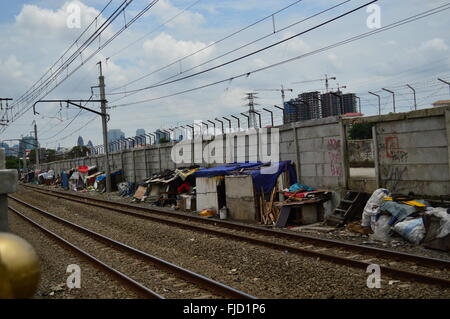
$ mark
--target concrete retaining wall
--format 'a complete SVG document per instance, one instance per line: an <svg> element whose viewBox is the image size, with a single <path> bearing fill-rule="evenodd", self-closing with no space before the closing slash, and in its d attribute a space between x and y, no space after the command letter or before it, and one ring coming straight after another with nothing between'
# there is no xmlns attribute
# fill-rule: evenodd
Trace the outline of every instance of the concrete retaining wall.
<svg viewBox="0 0 450 319"><path fill-rule="evenodd" d="M299 179L302 183L315 187L342 190L351 185L353 189L370 192L379 187L385 187L397 192L405 193L412 192L419 194L434 196L450 194L449 163L450 152L449 148L450 132L450 108L434 108L410 112L351 119L342 119L335 117L294 123L274 128L279 130L279 138L266 137L273 142L269 147L273 153L279 147L279 160L291 160L296 166ZM127 181L136 182L167 169L189 165L193 162L208 167L220 164L209 164L202 161L202 149L189 145L182 150L188 159L186 163L176 164L172 161L171 154L174 142L112 153L109 160L112 170L123 168ZM374 124L373 159L375 163L376 176L374 180L360 183L349 183L349 150L353 150L353 146L347 146L346 130L351 124L368 122ZM252 151L257 153L256 159L264 161L265 157L261 144L263 130L227 134L224 138L224 143L219 145L223 150L222 157L230 162L236 161L253 161ZM43 169L53 169L57 172L81 165L97 165L100 169L104 170L103 155L92 157L41 164ZM208 157L214 156L216 150L211 147ZM203 141L202 146L211 145L214 141ZM237 139L244 142L238 145L233 144Z"/></svg>

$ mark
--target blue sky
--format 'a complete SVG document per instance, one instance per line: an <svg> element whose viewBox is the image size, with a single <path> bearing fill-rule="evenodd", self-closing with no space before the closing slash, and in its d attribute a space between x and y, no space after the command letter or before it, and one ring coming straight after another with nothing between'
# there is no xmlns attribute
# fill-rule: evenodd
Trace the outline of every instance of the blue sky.
<svg viewBox="0 0 450 319"><path fill-rule="evenodd" d="M399 111L409 111L412 105L412 93L404 86L408 82L417 88L420 108L430 107L433 101L448 98L448 88L437 81L437 77L450 79L450 9L431 17L337 48L244 78L187 94L110 110L111 119L108 127L121 129L131 137L139 127L149 131L241 112L245 111L244 93L257 88L278 88L281 84L295 90L287 93L289 99L305 90L324 90L323 82L293 84L300 81L322 78L326 73L339 79L331 82L331 87L348 86L343 92L355 92L361 97L363 113L370 115L377 112L377 100L366 92L386 87L396 89ZM220 0L202 0L172 22L124 49L163 22L194 2L194 0L161 0L148 13L45 98L89 98L90 87L98 83L97 61L103 61L107 93L122 91L125 84L160 67L164 66L294 2L294 0ZM68 14L65 9L70 2L82 7L82 28L86 26L108 1L104 0L66 1L58 0L20 0L16 1L2 1L0 5L0 35L6 40L0 50L0 96L19 97L32 85L77 37L83 29L68 29L65 22ZM369 30L366 24L368 13L362 10L347 17L276 47L233 64L185 81L129 96L109 96L110 105L114 105L159 97L213 82L306 53ZM96 144L101 143L101 122L86 111L77 116L78 110L46 104L41 106L40 117L28 112L0 134L0 139L15 138L28 134L33 120L37 120L43 147L74 146L80 133L86 141L90 139ZM269 19L182 62L182 70L195 66L271 32L273 22ZM360 0L353 0L333 10L196 69L198 71L245 54L271 44L367 2ZM382 26L446 3L442 0L379 0ZM278 29L339 3L344 0L304 0L274 18ZM148 86L178 73L181 68L178 64L125 87L128 90ZM258 101L263 108L279 103L281 98L278 92L260 92ZM149 2L142 0L135 0L126 12L128 19ZM382 94L383 114L391 111L392 99L388 94ZM124 20L119 18L105 33L104 40L120 28ZM110 10L117 6L122 0L113 0ZM268 114L264 114L264 120L268 121Z"/></svg>

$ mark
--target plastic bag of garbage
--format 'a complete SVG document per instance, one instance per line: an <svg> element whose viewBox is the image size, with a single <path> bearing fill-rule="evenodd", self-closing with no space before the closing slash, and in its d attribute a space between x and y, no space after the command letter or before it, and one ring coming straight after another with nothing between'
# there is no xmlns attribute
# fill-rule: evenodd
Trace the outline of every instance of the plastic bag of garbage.
<svg viewBox="0 0 450 319"><path fill-rule="evenodd" d="M430 214L435 216L439 218L440 220L439 225L440 223L440 225L436 238L442 238L449 234L450 232L450 214L448 213L446 208L438 207L428 207L426 213L426 214Z"/></svg>
<svg viewBox="0 0 450 319"><path fill-rule="evenodd" d="M370 226L371 225L371 221L379 212L379 208L382 202L384 197L388 196L389 192L387 189L381 188L376 190L375 190L367 202L363 212L362 217L361 226L366 227Z"/></svg>
<svg viewBox="0 0 450 319"><path fill-rule="evenodd" d="M425 236L426 232L422 217L419 218L415 218L413 219L409 218L405 220L394 225L394 231L401 235L404 238L408 240L408 241L417 245L422 241Z"/></svg>
<svg viewBox="0 0 450 319"><path fill-rule="evenodd" d="M389 223L391 217L388 215L380 215L378 219L374 218L371 224L373 232L375 232L369 237L372 239L381 241L386 242L390 241L391 238L389 234L391 227Z"/></svg>

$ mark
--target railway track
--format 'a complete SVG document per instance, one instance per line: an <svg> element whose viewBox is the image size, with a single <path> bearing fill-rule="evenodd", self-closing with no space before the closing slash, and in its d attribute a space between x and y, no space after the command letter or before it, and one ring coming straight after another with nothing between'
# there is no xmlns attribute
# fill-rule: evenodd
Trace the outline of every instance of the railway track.
<svg viewBox="0 0 450 319"><path fill-rule="evenodd" d="M118 277L128 285L147 297L160 299L171 298L196 299L234 298L245 299L255 299L255 297L226 285L171 263L130 246L76 224L12 196L8 196L27 211L39 214L39 220L43 218L59 230L55 232L30 217L30 213L25 213L9 205L10 210L42 231L73 249L114 276Z"/></svg>
<svg viewBox="0 0 450 319"><path fill-rule="evenodd" d="M450 287L450 277L448 272L450 268L450 261L399 252L383 249L353 244L345 242L314 237L301 234L284 232L231 222L204 218L176 212L169 212L159 209L141 207L136 205L114 202L60 191L43 189L39 187L22 185L39 193L87 205L105 209L119 213L187 229L216 235L284 251L318 258L358 268L366 269L371 264L378 264L382 272L391 276L396 279L400 279Z"/></svg>

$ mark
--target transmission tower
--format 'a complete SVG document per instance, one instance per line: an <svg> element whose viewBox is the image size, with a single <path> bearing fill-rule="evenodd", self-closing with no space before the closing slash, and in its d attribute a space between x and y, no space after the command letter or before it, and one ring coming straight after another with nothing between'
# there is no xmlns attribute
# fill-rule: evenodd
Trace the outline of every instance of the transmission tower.
<svg viewBox="0 0 450 319"><path fill-rule="evenodd" d="M255 128L256 126L256 119L255 106L258 105L260 105L255 102L256 97L257 99L257 93L253 92L248 92L250 93L245 93L246 97L245 99L249 101L248 102L246 106L248 106L249 120L249 128Z"/></svg>

